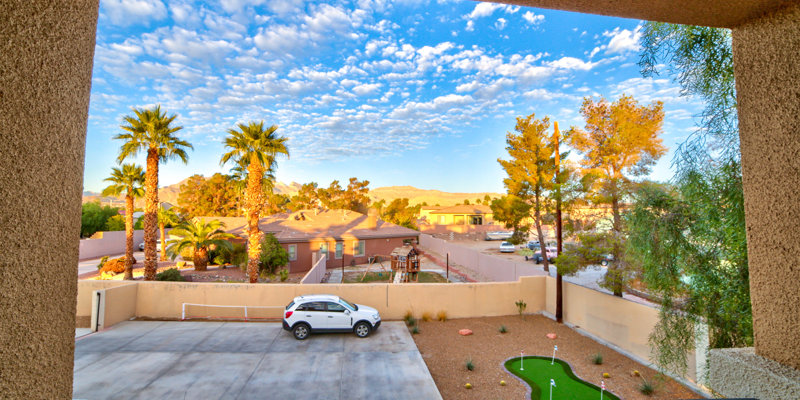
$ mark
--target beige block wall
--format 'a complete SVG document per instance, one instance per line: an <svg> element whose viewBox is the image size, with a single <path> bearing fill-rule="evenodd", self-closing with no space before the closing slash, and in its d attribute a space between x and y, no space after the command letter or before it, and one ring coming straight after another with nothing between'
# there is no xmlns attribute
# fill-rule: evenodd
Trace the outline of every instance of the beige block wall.
<svg viewBox="0 0 800 400"><path fill-rule="evenodd" d="M780 12L768 14L734 29L733 42L742 160L742 171L745 202L750 288L756 353L800 370L800 303L800 5L796 1L794 6L786 8Z"/></svg>
<svg viewBox="0 0 800 400"><path fill-rule="evenodd" d="M138 291L138 285L135 283L128 283L128 284L108 288L104 290L105 303L102 324L102 328L110 327L120 322L128 320L136 316L137 299Z"/></svg>
<svg viewBox="0 0 800 400"><path fill-rule="evenodd" d="M90 317L92 313L92 293L97 290L104 290L112 288L132 284L128 281L118 281L110 280L106 281L102 280L82 280L78 282L76 316L79 317Z"/></svg>

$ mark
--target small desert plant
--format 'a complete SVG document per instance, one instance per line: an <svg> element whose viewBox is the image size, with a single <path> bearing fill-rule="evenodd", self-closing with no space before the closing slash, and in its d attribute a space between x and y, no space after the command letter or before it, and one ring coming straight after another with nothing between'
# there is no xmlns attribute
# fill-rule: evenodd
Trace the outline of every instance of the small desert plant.
<svg viewBox="0 0 800 400"><path fill-rule="evenodd" d="M156 274L155 279L158 281L185 281L178 269L172 268Z"/></svg>
<svg viewBox="0 0 800 400"><path fill-rule="evenodd" d="M597 354L593 354L590 358L593 364L599 365L603 364L603 355L600 353L595 353Z"/></svg>
<svg viewBox="0 0 800 400"><path fill-rule="evenodd" d="M416 325L417 321L414 317L412 311L410 311L410 310L406 312L404 316L404 320L407 326L411 326Z"/></svg>
<svg viewBox="0 0 800 400"><path fill-rule="evenodd" d="M465 363L465 368L469 371L473 371L475 367L473 362L472 359L468 359Z"/></svg>
<svg viewBox="0 0 800 400"><path fill-rule="evenodd" d="M285 282L288 278L289 277L289 273L288 269L283 269L279 271L280 280L281 282Z"/></svg>
<svg viewBox="0 0 800 400"><path fill-rule="evenodd" d="M424 322L428 322L432 320L433 318L431 313L429 312L424 312L421 317L422 321Z"/></svg>
<svg viewBox="0 0 800 400"><path fill-rule="evenodd" d="M527 307L527 305L521 298L519 301L515 302L516 307L517 305L519 315L522 316L524 312Z"/></svg>
<svg viewBox="0 0 800 400"><path fill-rule="evenodd" d="M505 325L501 325L499 329L497 330L502 334L504 334L508 332L508 331Z"/></svg>
<svg viewBox="0 0 800 400"><path fill-rule="evenodd" d="M420 333L419 328L418 326L414 325L411 330L411 333L414 334L418 334Z"/></svg>
<svg viewBox="0 0 800 400"><path fill-rule="evenodd" d="M104 263L103 267L101 268L101 272L108 272L121 273L125 272L125 256L118 258L110 260Z"/></svg>
<svg viewBox="0 0 800 400"><path fill-rule="evenodd" d="M609 373L605 372L602 374L603 378L606 378L607 379L611 377Z"/></svg>
<svg viewBox="0 0 800 400"><path fill-rule="evenodd" d="M642 382L639 386L638 389L641 393L649 396L650 395L654 393L655 389L654 385L650 382L642 378Z"/></svg>
<svg viewBox="0 0 800 400"><path fill-rule="evenodd" d="M448 316L447 317L447 312L443 310L442 310L437 313L437 320L443 322L444 322L447 320Z"/></svg>
<svg viewBox="0 0 800 400"><path fill-rule="evenodd" d="M98 265L97 264L97 269L100 270L108 260L109 258L109 256L103 256L100 261Z"/></svg>

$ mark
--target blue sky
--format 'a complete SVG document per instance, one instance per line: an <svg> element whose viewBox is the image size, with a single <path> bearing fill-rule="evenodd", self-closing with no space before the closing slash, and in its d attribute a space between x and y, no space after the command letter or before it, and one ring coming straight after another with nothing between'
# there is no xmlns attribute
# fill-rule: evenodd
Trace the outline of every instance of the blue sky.
<svg viewBox="0 0 800 400"><path fill-rule="evenodd" d="M187 166L175 160L161 166L160 185L173 184L195 173L207 175L230 170L218 164L227 130L239 123L257 119L280 126L278 132L289 138L291 158L280 160L277 177L281 182L317 182L323 185L353 176L371 181L371 187L402 185L459 192L502 191L504 174L496 160L505 157L505 133L514 129L515 117L533 113L559 121L562 130L574 125L584 127L578 110L585 95L615 99L625 92L643 103L661 99L665 104L664 142L671 150L653 170L652 179L669 180L672 149L696 128L692 117L701 107L695 100L682 98L670 75L642 79L637 66L640 21L469 1L375 0L312 2L297 0L225 0L206 2L183 0L101 0L88 130L84 182L84 190L101 191L117 155L120 143L112 139L130 108L161 104L184 128L178 135L195 145ZM143 155L134 161L144 165Z"/></svg>

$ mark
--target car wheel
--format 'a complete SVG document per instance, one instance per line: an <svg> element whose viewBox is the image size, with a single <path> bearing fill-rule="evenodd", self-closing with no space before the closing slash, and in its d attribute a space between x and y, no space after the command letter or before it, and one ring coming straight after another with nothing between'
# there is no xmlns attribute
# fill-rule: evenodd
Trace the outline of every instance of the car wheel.
<svg viewBox="0 0 800 400"><path fill-rule="evenodd" d="M370 333L371 331L371 327L369 323L363 321L358 323L357 323L354 328L355 335L361 338L367 337Z"/></svg>
<svg viewBox="0 0 800 400"><path fill-rule="evenodd" d="M310 328L307 324L303 323L300 323L296 325L295 326L292 330L294 337L298 340L303 340L307 339L310 333Z"/></svg>

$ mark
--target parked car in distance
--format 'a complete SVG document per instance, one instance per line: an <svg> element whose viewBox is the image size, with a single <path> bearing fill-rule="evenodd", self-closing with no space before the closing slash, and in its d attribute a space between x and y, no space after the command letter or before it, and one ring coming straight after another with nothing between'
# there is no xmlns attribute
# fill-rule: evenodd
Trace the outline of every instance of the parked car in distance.
<svg viewBox="0 0 800 400"><path fill-rule="evenodd" d="M516 251L516 246L509 242L505 241L500 244L499 249L501 253L512 253Z"/></svg>
<svg viewBox="0 0 800 400"><path fill-rule="evenodd" d="M296 297L286 306L283 319L283 329L291 332L297 340L306 340L311 333L334 332L354 332L358 337L365 338L372 332L378 329L381 323L379 312L374 308L349 302L337 296L320 294L318 295L306 295Z"/></svg>
<svg viewBox="0 0 800 400"><path fill-rule="evenodd" d="M601 262L601 266L605 266L609 265L609 263L614 261L614 257L613 254L606 254Z"/></svg>
<svg viewBox="0 0 800 400"><path fill-rule="evenodd" d="M158 240L156 242L156 251L159 252L161 251L161 242L162 241ZM141 242L138 247L140 251L144 251L144 242Z"/></svg>
<svg viewBox="0 0 800 400"><path fill-rule="evenodd" d="M494 231L490 232L486 232L485 236L485 240L487 241L494 240L505 240L510 239L513 235L513 231Z"/></svg>
<svg viewBox="0 0 800 400"><path fill-rule="evenodd" d="M545 249L548 261L552 263L555 259L557 255L557 249L554 247L546 247ZM543 259L541 249L540 249L535 252L533 257L534 261L538 264L542 263Z"/></svg>
<svg viewBox="0 0 800 400"><path fill-rule="evenodd" d="M538 240L534 241L529 241L527 244L527 248L531 250L538 250L540 249L540 245Z"/></svg>

